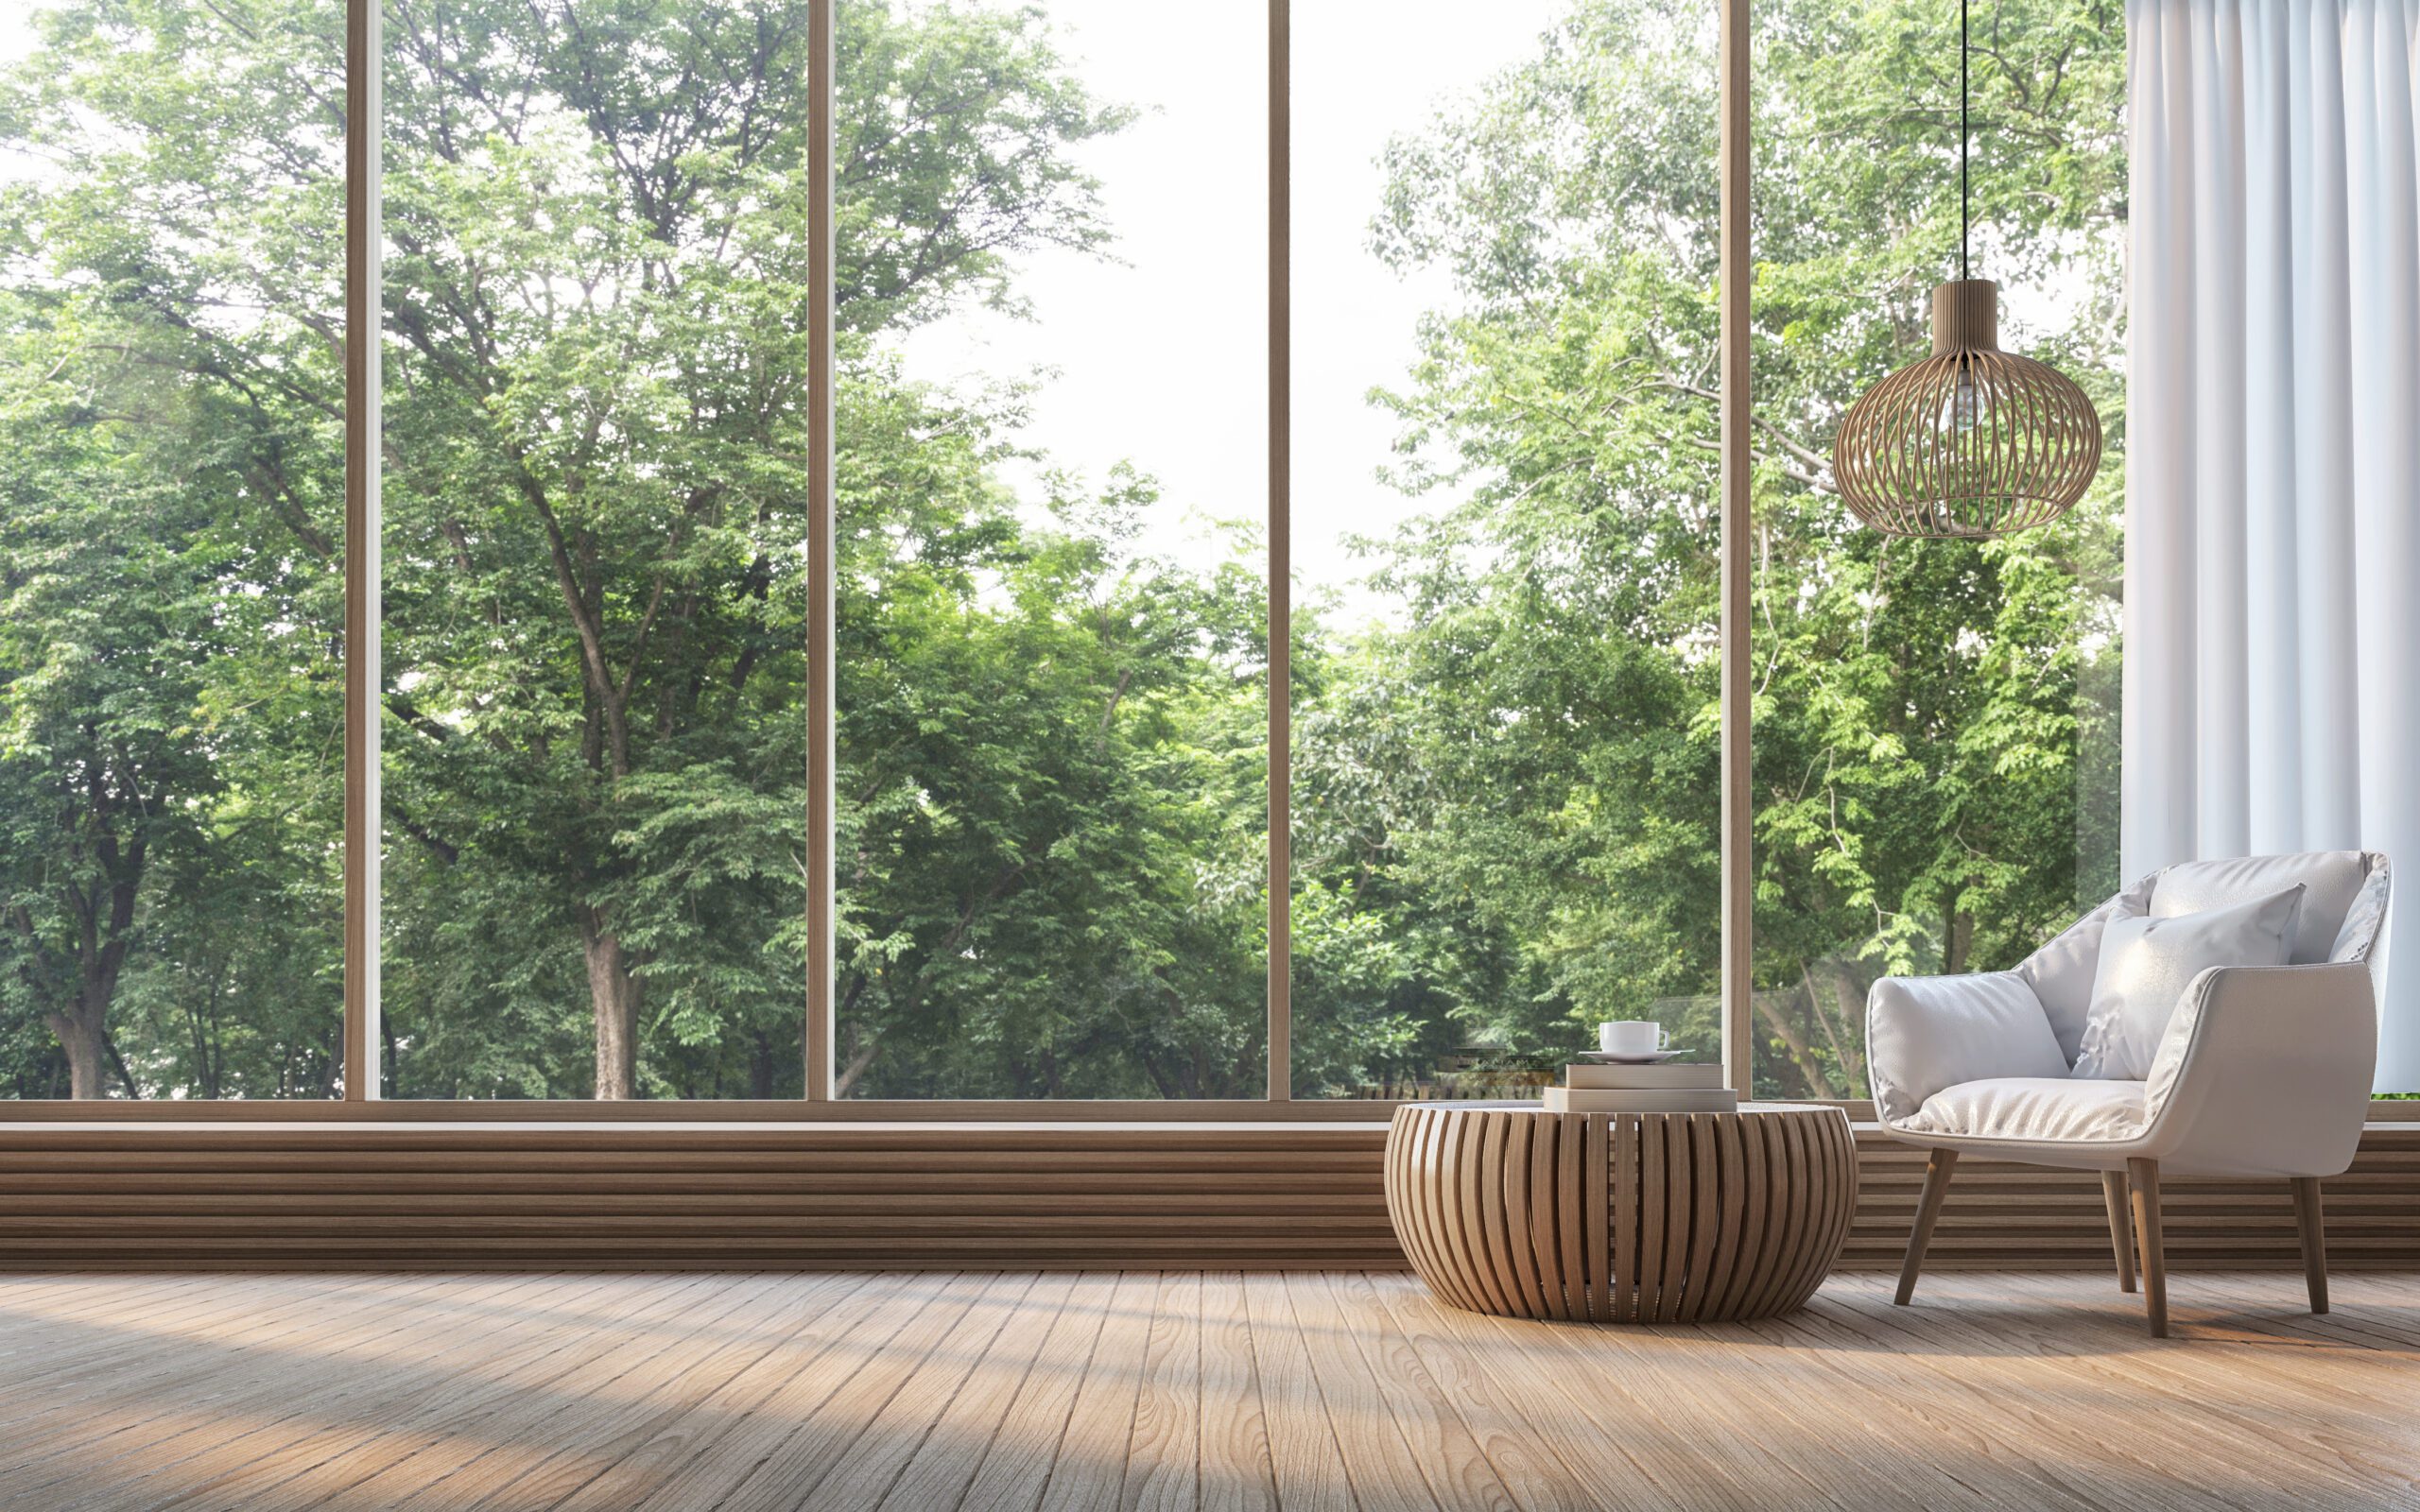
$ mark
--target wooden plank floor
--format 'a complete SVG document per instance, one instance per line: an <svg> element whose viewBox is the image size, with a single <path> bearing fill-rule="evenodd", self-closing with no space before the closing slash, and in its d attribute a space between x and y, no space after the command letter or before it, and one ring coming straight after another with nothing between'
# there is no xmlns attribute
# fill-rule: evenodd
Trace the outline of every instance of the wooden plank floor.
<svg viewBox="0 0 2420 1512"><path fill-rule="evenodd" d="M2420 1509L2420 1276L2341 1275L2330 1317L2304 1314L2299 1276L2187 1274L2174 1281L2178 1338L2149 1340L2135 1304L2106 1276L1959 1273L1927 1278L1914 1309L1890 1308L1887 1277L1836 1276L1800 1315L1758 1324L1633 1330L1506 1321L1447 1310L1401 1272L0 1277L0 1507L14 1512L788 1512L792 1509Z"/></svg>

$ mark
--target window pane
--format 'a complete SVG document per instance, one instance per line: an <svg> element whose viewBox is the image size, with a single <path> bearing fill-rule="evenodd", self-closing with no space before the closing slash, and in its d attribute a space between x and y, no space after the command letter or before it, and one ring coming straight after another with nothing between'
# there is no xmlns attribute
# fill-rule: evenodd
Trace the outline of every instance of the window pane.
<svg viewBox="0 0 2420 1512"><path fill-rule="evenodd" d="M1990 542L1887 540L1856 524L1830 489L1824 459L1842 409L1868 385L1926 354L1929 285L1957 274L1960 194L1956 151L1958 20L1954 8L1910 1L1759 0L1756 408L1788 440L1760 437L1755 572L1755 1087L1765 1095L1867 1096L1862 1005L1877 976L2004 969L2118 886L2118 644L2123 455L2124 43L2119 7L2089 0L2026 0L1998 7L1973 71L1975 272L2002 284L2002 347L2049 362L2084 387L2100 413L2106 447L2098 481L2084 502L2057 523Z"/></svg>
<svg viewBox="0 0 2420 1512"><path fill-rule="evenodd" d="M1266 26L1261 10L1095 0L948 4L854 2L839 9L839 443L838 1086L845 1095L887 1097L1260 1097L1265 1084Z"/></svg>
<svg viewBox="0 0 2420 1512"><path fill-rule="evenodd" d="M808 287L805 185L808 0L673 8L614 0L504 8L400 0L387 9L385 535L385 995L389 1091L398 1097L793 1097L803 1091L805 744L804 709Z"/></svg>
<svg viewBox="0 0 2420 1512"><path fill-rule="evenodd" d="M341 6L303 0L30 4L0 5L0 1097L331 1097L341 1084Z"/></svg>
<svg viewBox="0 0 2420 1512"><path fill-rule="evenodd" d="M1297 1096L1527 1095L1609 1020L1657 1019L1685 1050L1718 1055L1718 490L1715 458L1717 82L1713 9L1692 0L1397 6L1378 26L1365 6L1308 0L1294 7L1294 1078Z"/></svg>

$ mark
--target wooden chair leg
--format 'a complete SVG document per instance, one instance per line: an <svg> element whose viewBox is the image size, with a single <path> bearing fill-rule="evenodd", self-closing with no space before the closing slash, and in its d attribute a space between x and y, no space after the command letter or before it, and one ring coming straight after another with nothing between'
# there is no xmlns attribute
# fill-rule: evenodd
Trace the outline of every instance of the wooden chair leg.
<svg viewBox="0 0 2420 1512"><path fill-rule="evenodd" d="M2329 1312L2325 1238L2320 1179L2316 1177L2295 1177L2291 1181L2296 1217L2311 1313L2323 1315Z"/></svg>
<svg viewBox="0 0 2420 1512"><path fill-rule="evenodd" d="M2168 1337L2169 1330L2163 1233L2162 1229L2157 1161L2134 1158L2128 1161L2128 1178L2132 1191L2134 1223L2141 1246L2141 1282L2150 1332L2153 1337Z"/></svg>
<svg viewBox="0 0 2420 1512"><path fill-rule="evenodd" d="M2127 1177L2123 1171L2109 1171L2101 1174L2108 1220L2120 1289L2122 1293L2133 1294L2136 1289L2135 1246L2133 1228L2127 1211L2129 1199Z"/></svg>
<svg viewBox="0 0 2420 1512"><path fill-rule="evenodd" d="M1958 1156L1955 1149L1936 1148L1929 1153L1919 1207L1908 1245L1893 1305L1905 1306L1910 1303Z"/></svg>

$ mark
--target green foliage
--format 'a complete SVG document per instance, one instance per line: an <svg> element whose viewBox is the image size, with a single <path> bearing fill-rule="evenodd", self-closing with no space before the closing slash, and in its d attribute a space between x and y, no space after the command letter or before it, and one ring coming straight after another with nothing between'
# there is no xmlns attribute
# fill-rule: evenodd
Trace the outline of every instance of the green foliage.
<svg viewBox="0 0 2420 1512"><path fill-rule="evenodd" d="M12 273L0 305L0 1085L23 1096L172 1091L190 1095L325 1096L333 1091L338 1022L340 585L332 552L340 439L329 318L339 266L325 100L336 39L302 9L264 4L244 18L259 44L216 19L140 6L57 11L43 21L45 47L0 85L0 120L36 170L0 188L0 254Z"/></svg>
<svg viewBox="0 0 2420 1512"><path fill-rule="evenodd" d="M1759 1087L1832 1096L1860 1092L1863 989L1882 972L2005 966L2114 885L2115 611L2120 524L2123 49L2116 7L2094 0L2000 5L1976 42L1976 271L2015 289L2055 289L2074 307L2058 330L2011 334L2083 382L2102 412L2110 456L2090 498L2058 524L1993 544L1888 541L1857 526L1828 490L1829 433L1861 387L1924 353L1929 285L1957 270L1956 5L1773 0L1757 15L1754 407L1755 975ZM1462 113L1390 150L1391 185L1373 244L1391 263L1449 269L1461 299L1427 325L1425 362L1388 401L1403 420L1407 486L1463 485L1468 496L1378 548L1378 581L1401 596L1409 627L1373 645L1393 675L1391 720L1433 795L1387 835L1403 903L1365 884L1355 896L1403 919L1459 892L1520 964L1524 988L1457 999L1450 1010L1511 1045L1575 1037L1591 1019L1657 1012L1685 1042L1712 1033L1703 999L1717 988L1715 536L1717 339L1712 16L1658 0L1585 4Z"/></svg>
<svg viewBox="0 0 2420 1512"><path fill-rule="evenodd" d="M387 18L384 731L387 1088L401 1096L795 1096L805 973L808 402L806 2L396 0ZM341 963L341 48L333 13L284 0L66 0L0 94L0 136L54 166L0 184L0 1093L326 1096L335 1085ZM1452 276L1415 368L1377 399L1400 423L1393 479L1434 507L1367 552L1382 621L1357 629L1314 596L1294 618L1294 1066L1306 1094L1420 1076L1466 1045L1549 1057L1601 1018L1652 1014L1711 1049L1717 927L1715 97L1710 18L1682 0L1584 0L1519 64L1388 152L1373 252ZM858 0L838 12L838 976L842 1084L861 1096L1258 1096L1265 1057L1267 625L1256 528L1225 524L1182 558L1143 545L1173 509L1143 458L1088 482L1015 449L1022 391L910 382L901 338L976 304L1019 313L1018 256L1045 247L1109 253L1115 226L1080 149L1134 118L1075 80L1041 11ZM1860 1091L1857 1004L1877 972L1999 965L2109 884L2118 518L2123 45L2103 0L2010 0L1978 40L1979 270L2066 298L2050 330L2025 335L2100 403L2114 458L2091 500L2057 526L1993 545L1887 544L1849 524L1824 479L1830 427L1858 387L1922 351L1925 291L1955 264L1954 20L1948 0L1771 0L1758 18L1755 573L1758 1076L1783 1092Z"/></svg>

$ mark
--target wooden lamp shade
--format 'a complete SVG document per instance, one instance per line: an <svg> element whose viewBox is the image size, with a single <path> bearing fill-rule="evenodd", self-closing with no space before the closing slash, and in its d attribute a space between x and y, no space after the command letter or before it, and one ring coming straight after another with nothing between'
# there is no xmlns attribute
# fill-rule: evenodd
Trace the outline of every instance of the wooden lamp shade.
<svg viewBox="0 0 2420 1512"><path fill-rule="evenodd" d="M2102 434L2096 411L2077 384L2045 364L1997 350L1996 282L1962 278L1936 285L1932 302L1933 355L1891 375L1852 404L1834 440L1833 472L1841 498L1860 520L1882 532L1909 537L1963 539L1999 536L2053 521L2081 499L2099 467Z"/></svg>

